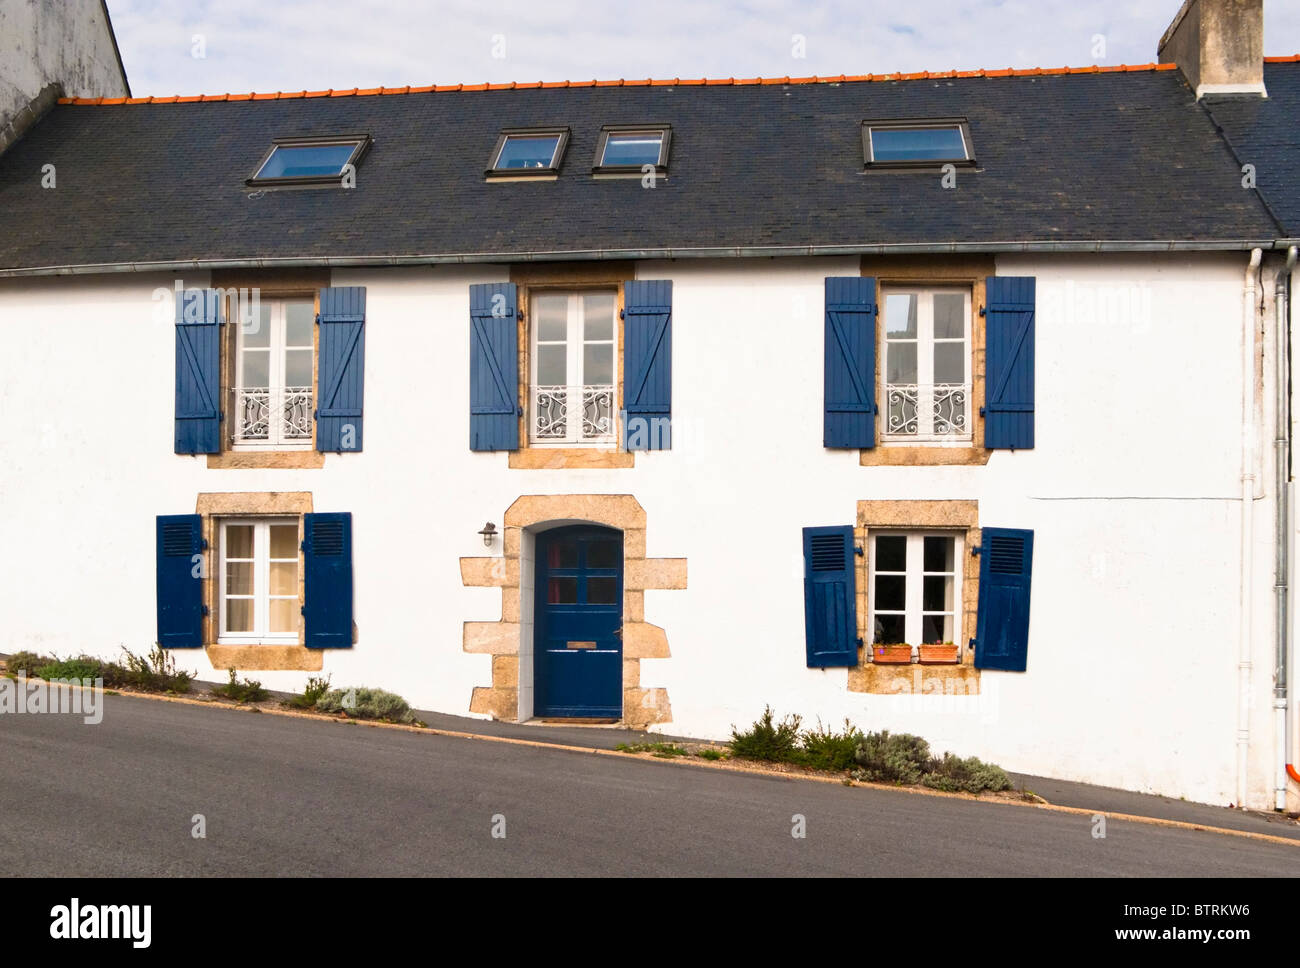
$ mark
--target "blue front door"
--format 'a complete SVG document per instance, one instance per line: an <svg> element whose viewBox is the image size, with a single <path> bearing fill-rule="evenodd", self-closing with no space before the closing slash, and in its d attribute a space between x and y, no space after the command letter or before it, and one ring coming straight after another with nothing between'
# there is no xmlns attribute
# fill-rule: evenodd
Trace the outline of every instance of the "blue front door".
<svg viewBox="0 0 1300 968"><path fill-rule="evenodd" d="M536 716L600 718L622 718L622 645L623 539L620 531L594 526L576 526L539 533L536 540L535 678L534 708Z"/></svg>

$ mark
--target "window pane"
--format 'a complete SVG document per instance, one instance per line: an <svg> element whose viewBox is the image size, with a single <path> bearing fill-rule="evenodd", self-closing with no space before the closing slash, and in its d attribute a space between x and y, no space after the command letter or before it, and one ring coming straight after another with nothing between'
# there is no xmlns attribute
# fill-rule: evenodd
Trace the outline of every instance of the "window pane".
<svg viewBox="0 0 1300 968"><path fill-rule="evenodd" d="M923 610L930 611L948 611L952 609L953 578L949 576L925 576L923 580Z"/></svg>
<svg viewBox="0 0 1300 968"><path fill-rule="evenodd" d="M587 547L587 567L594 569L612 569L620 566L622 557L620 542L613 540L607 541L597 541L589 543Z"/></svg>
<svg viewBox="0 0 1300 968"><path fill-rule="evenodd" d="M296 597L298 590L298 573L297 562L271 562L270 567L270 595L292 595Z"/></svg>
<svg viewBox="0 0 1300 968"><path fill-rule="evenodd" d="M934 345L934 380L936 384L953 383L965 383L965 343L961 343L939 343Z"/></svg>
<svg viewBox="0 0 1300 968"><path fill-rule="evenodd" d="M271 156L259 171L256 177L264 178L320 176L341 174L343 166L351 156L356 146L350 144L276 147Z"/></svg>
<svg viewBox="0 0 1300 968"><path fill-rule="evenodd" d="M901 644L906 641L905 620L904 615L880 615L875 615L873 642L883 644Z"/></svg>
<svg viewBox="0 0 1300 968"><path fill-rule="evenodd" d="M254 564L250 562L226 562L226 594L231 595L250 595L254 593Z"/></svg>
<svg viewBox="0 0 1300 968"><path fill-rule="evenodd" d="M915 384L917 380L917 345L913 343L889 343L887 347L886 356L887 360L886 375L887 382L891 384Z"/></svg>
<svg viewBox="0 0 1300 968"><path fill-rule="evenodd" d="M893 293L886 296L885 309L885 317L887 338L917 338L917 294Z"/></svg>
<svg viewBox="0 0 1300 968"><path fill-rule="evenodd" d="M562 541L551 543L548 547L547 566L551 568L578 568L578 546L576 541L572 539L567 539Z"/></svg>
<svg viewBox="0 0 1300 968"><path fill-rule="evenodd" d="M234 633L253 631L254 609L252 599L227 599L226 604L226 631Z"/></svg>
<svg viewBox="0 0 1300 968"><path fill-rule="evenodd" d="M303 350L287 350L285 356L285 385L293 387L310 387L312 383L312 373L313 351L309 349Z"/></svg>
<svg viewBox="0 0 1300 968"><path fill-rule="evenodd" d="M532 297L532 310L534 314L538 341L564 341L567 337L567 315L568 297L561 295L548 294Z"/></svg>
<svg viewBox="0 0 1300 968"><path fill-rule="evenodd" d="M915 127L890 129L873 127L871 131L873 161L963 160L967 157L961 132L957 126L926 128Z"/></svg>
<svg viewBox="0 0 1300 968"><path fill-rule="evenodd" d="M658 163L662 141L662 132L644 132L640 133L610 133L607 139L601 163L606 166L623 165L654 165Z"/></svg>
<svg viewBox="0 0 1300 968"><path fill-rule="evenodd" d="M588 577L587 582L587 604L612 605L617 603L617 589L618 579L610 577Z"/></svg>
<svg viewBox="0 0 1300 968"><path fill-rule="evenodd" d="M574 577L557 577L548 579L547 604L576 604L578 579Z"/></svg>
<svg viewBox="0 0 1300 968"><path fill-rule="evenodd" d="M250 388L265 388L269 386L269 352L265 350L253 350L242 353L242 386Z"/></svg>
<svg viewBox="0 0 1300 968"><path fill-rule="evenodd" d="M906 578L901 575L878 575L875 579L875 597L874 608L881 610L902 610L906 607L905 602L905 592Z"/></svg>
<svg viewBox="0 0 1300 968"><path fill-rule="evenodd" d="M923 539L924 556L923 554L924 570L928 572L937 572L948 573L953 571L953 559L955 544L954 538L941 536L928 536Z"/></svg>
<svg viewBox="0 0 1300 968"><path fill-rule="evenodd" d="M964 337L965 329L965 299L962 293L934 293L933 298L934 324L934 338L939 339L959 339Z"/></svg>
<svg viewBox="0 0 1300 968"><path fill-rule="evenodd" d="M296 562L298 555L298 528L296 524L285 524L269 526L270 538L270 557L274 559L292 559Z"/></svg>
<svg viewBox="0 0 1300 968"><path fill-rule="evenodd" d="M567 352L565 346L552 344L538 346L537 381L539 385L548 386L566 386Z"/></svg>
<svg viewBox="0 0 1300 968"><path fill-rule="evenodd" d="M925 615L922 621L922 640L924 644L940 644L953 642L953 617L945 615Z"/></svg>
<svg viewBox="0 0 1300 968"><path fill-rule="evenodd" d="M874 567L877 572L903 572L906 568L906 555L907 541L906 536L880 536L875 539L875 547L876 555Z"/></svg>
<svg viewBox="0 0 1300 968"><path fill-rule="evenodd" d="M270 633L291 633L297 630L298 617L300 613L297 598L293 599L272 599L269 604Z"/></svg>
<svg viewBox="0 0 1300 968"><path fill-rule="evenodd" d="M248 559L253 557L253 525L230 525L225 528L225 542L224 553L226 558L243 558Z"/></svg>
<svg viewBox="0 0 1300 968"><path fill-rule="evenodd" d="M528 136L512 135L507 137L495 167L502 170L511 169L545 168L550 167L559 139L559 135L532 135Z"/></svg>
<svg viewBox="0 0 1300 968"><path fill-rule="evenodd" d="M259 300L257 312L253 314L251 300L241 306L239 319L240 331L240 345L245 348L266 347L270 344L271 312L271 303Z"/></svg>
<svg viewBox="0 0 1300 968"><path fill-rule="evenodd" d="M584 366L583 383L589 385L606 385L613 384L613 348L611 344L586 344L584 348Z"/></svg>
<svg viewBox="0 0 1300 968"><path fill-rule="evenodd" d="M312 346L313 341L314 312L312 303L304 301L290 301L285 304L286 320L286 346Z"/></svg>
<svg viewBox="0 0 1300 968"><path fill-rule="evenodd" d="M611 340L613 336L615 297L613 293L600 292L602 293L587 293L582 296L584 320L584 332L583 336L585 340Z"/></svg>

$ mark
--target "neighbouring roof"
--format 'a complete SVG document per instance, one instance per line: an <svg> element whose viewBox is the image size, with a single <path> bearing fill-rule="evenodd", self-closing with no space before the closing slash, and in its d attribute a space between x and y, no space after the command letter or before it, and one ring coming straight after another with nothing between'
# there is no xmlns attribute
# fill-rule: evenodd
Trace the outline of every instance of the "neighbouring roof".
<svg viewBox="0 0 1300 968"><path fill-rule="evenodd" d="M0 158L0 220L17 230L0 234L0 273L92 267L296 261L347 264L576 258L960 249L1233 247L1271 242L1279 229L1256 193L1241 190L1239 165L1177 70L1166 64L1135 68L931 73L840 78L596 82L361 91L130 100L123 103L62 103ZM958 171L956 189L943 189L938 173L863 173L861 121L927 117L968 118L979 169ZM356 189L253 191L244 182L276 138L368 133L374 142L358 166ZM668 123L674 131L667 178L648 190L635 179L596 179L590 169L602 125ZM483 170L503 128L569 126L571 135L556 181L487 182ZM42 165L55 164L57 188L41 188Z"/></svg>
<svg viewBox="0 0 1300 968"><path fill-rule="evenodd" d="M1264 80L1268 98L1206 96L1203 101L1223 131L1241 164L1254 164L1259 190L1290 238L1300 238L1300 55L1287 58L1267 58L1264 67Z"/></svg>

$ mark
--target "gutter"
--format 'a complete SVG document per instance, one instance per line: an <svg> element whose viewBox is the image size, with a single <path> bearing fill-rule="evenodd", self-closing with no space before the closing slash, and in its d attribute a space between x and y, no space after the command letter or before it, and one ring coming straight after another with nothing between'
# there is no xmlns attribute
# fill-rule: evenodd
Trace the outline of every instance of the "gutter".
<svg viewBox="0 0 1300 968"><path fill-rule="evenodd" d="M328 256L300 256L281 258L191 259L0 268L0 278L235 269L390 267L455 264L500 264L569 261L618 261L782 257L1041 252L1066 253L1204 251L1245 251L1276 247L1273 238L1203 241L1151 241L1145 240L952 242L789 246L774 245L707 247L476 252L414 255Z"/></svg>
<svg viewBox="0 0 1300 968"><path fill-rule="evenodd" d="M1290 280L1297 261L1297 246L1288 248L1286 261L1275 282L1274 316L1275 398L1275 431L1276 521L1275 544L1276 645L1274 706L1276 763L1275 810L1286 810L1288 775L1300 783L1300 777L1295 770L1290 741L1291 700L1289 694L1289 621L1288 616L1290 537L1289 512L1292 496L1290 485L1290 447L1291 443L1289 375Z"/></svg>
<svg viewBox="0 0 1300 968"><path fill-rule="evenodd" d="M1238 702L1236 735L1237 753L1237 808L1244 810L1248 789L1252 663L1252 634L1254 493L1257 481L1254 465L1254 386L1255 328L1257 280L1262 264L1262 250L1258 248L1252 250L1245 273L1241 329L1242 429L1240 486L1241 490L1240 547L1238 685Z"/></svg>

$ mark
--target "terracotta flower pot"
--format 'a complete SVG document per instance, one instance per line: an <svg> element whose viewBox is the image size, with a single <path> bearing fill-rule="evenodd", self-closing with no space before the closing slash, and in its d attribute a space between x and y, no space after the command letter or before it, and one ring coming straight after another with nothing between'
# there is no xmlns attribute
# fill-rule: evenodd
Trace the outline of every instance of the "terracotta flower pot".
<svg viewBox="0 0 1300 968"><path fill-rule="evenodd" d="M958 660L958 647L954 644L945 645L941 644L923 644L919 647L920 653L920 662L924 664L956 664Z"/></svg>
<svg viewBox="0 0 1300 968"><path fill-rule="evenodd" d="M911 664L912 649L910 645L902 644L880 645L872 645L873 662L891 664Z"/></svg>

